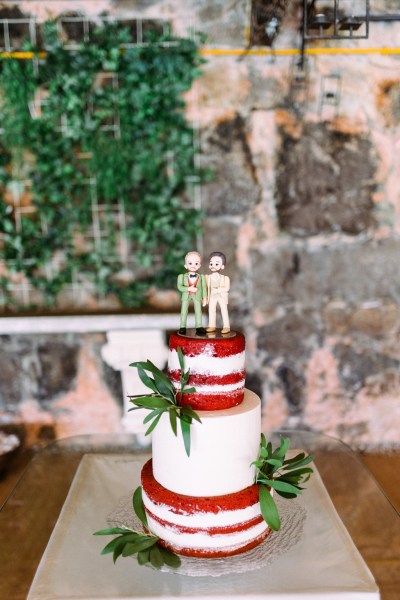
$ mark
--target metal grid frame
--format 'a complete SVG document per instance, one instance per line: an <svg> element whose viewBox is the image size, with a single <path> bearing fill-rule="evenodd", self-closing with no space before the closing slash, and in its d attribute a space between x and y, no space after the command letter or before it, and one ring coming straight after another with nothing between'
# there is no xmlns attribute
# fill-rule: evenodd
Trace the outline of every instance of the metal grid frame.
<svg viewBox="0 0 400 600"><path fill-rule="evenodd" d="M335 39L340 40L347 39L367 39L369 36L369 22L370 0L303 0L303 39L308 40L331 40ZM309 10L309 6L313 6L313 11L318 11L320 6L325 10L329 7L333 12L332 16L327 16L324 11L317 12L310 17ZM345 5L346 9L351 8L351 14L341 17L340 10ZM353 5L362 5L361 12L354 14ZM362 33L356 33L361 26Z"/></svg>
<svg viewBox="0 0 400 600"><path fill-rule="evenodd" d="M128 270L135 262L129 256L129 243L125 234L127 217L123 200L119 199L117 203L111 205L99 203L96 190L97 183L95 175L86 180L90 186L91 204L91 226L85 236L85 241L100 249L107 232L104 227L103 218L106 213L111 216L118 230L117 256L113 259L118 261ZM63 36L63 27L64 23L82 24L82 39L78 42L68 42L63 45L70 51L75 50L82 41L90 43L91 26L109 21L135 26L136 38L130 44L121 44L121 49L148 45L143 40L143 32L148 22L161 25L164 33L171 30L169 21L158 19L146 19L128 14L117 14L91 18L85 15L73 17L60 17L57 22L59 36ZM6 56L22 50L14 44L12 32L13 26L27 25L31 44L35 47L40 37L40 28L44 22L34 17L29 18L8 18L0 19L0 32L2 27L4 44L0 46L0 53ZM7 290L21 305L28 306L32 304L32 300L40 294L23 275L17 273L8 281ZM73 306L82 306L88 292L93 292L92 284L80 280L79 273L74 273L69 283L62 290L71 294ZM181 206L189 209L194 208L200 210L202 206L201 187L198 177L188 177L186 181L187 185L187 199ZM24 216L36 211L35 207L21 205L21 197L16 195L14 207L14 220L16 231L22 230ZM201 145L199 124L192 121L195 167L199 169L201 161L200 150ZM121 134L119 116L115 113L113 123L104 124L100 127L118 139ZM41 98L29 107L32 117L38 117L47 98ZM169 151L166 157L168 175L173 177L174 163L174 151ZM69 129L67 115L62 116L59 131L66 136ZM0 308L7 306L7 297L0 288ZM54 266L49 264L44 267L45 276L50 280ZM32 55L33 66L35 70L40 69L40 57ZM200 232L196 240L199 251L203 252L203 239ZM113 86L119 86L117 74L109 73ZM44 218L40 216L42 233L46 233L47 225ZM162 47L172 47L176 42L161 42ZM21 184L29 186L30 180L21 180ZM32 264L32 259L24 259L25 264ZM84 160L89 157L83 154L80 159ZM89 107L89 113L96 107ZM7 261L11 267L14 261Z"/></svg>
<svg viewBox="0 0 400 600"><path fill-rule="evenodd" d="M165 34L170 31L170 24L168 20L151 18L145 18L127 13L121 13L119 14L90 17L83 14L79 16L61 16L56 19L57 26L57 30L60 40L64 42L65 48L69 50L76 50L82 42L90 43L91 39L91 32L94 26L100 25L106 23L117 23L130 25L131 31L135 30L135 35L130 43L121 44L120 48L130 48L148 45L143 40L143 32L149 24L158 24ZM31 17L11 18L4 18L0 19L0 29L3 33L3 45L0 44L0 52L9 53L23 51L18 45L12 41L21 39L13 30L26 26L26 32L29 33L29 41L32 46L41 50L46 50L45 45L40 49L41 31L45 21L33 15ZM81 24L82 28L81 40L71 40L66 42L64 38L67 34L68 26L72 24L77 25ZM176 42L162 42L161 45L166 47L176 45Z"/></svg>

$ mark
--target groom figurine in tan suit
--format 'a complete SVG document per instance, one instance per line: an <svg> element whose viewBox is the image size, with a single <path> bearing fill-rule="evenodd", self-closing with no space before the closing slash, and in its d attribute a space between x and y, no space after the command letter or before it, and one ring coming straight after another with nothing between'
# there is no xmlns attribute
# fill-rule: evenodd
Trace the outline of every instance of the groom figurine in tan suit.
<svg viewBox="0 0 400 600"><path fill-rule="evenodd" d="M201 257L199 253L195 251L186 253L184 265L188 272L178 275L177 287L181 295L181 307L180 328L178 332L183 335L186 334L186 324L189 305L190 301L193 300L195 315L195 326L197 335L206 335L206 331L202 326L202 306L207 305L207 289L204 275L198 272L201 266Z"/></svg>
<svg viewBox="0 0 400 600"><path fill-rule="evenodd" d="M209 268L212 275L206 275L206 280L208 293L209 311L209 324L205 331L211 333L216 331L216 312L217 304L219 304L223 323L222 334L226 334L230 332L230 327L228 311L228 294L230 287L230 278L219 272L225 268L226 258L222 252L212 252L209 257Z"/></svg>

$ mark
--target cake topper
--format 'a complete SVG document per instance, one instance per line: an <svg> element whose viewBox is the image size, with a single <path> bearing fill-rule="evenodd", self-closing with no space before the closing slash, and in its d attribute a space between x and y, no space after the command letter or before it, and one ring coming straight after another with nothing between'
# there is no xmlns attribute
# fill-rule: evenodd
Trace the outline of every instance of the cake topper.
<svg viewBox="0 0 400 600"><path fill-rule="evenodd" d="M226 256L221 252L212 252L209 257L209 267L211 274L206 276L206 280L208 296L209 310L209 323L206 330L209 334L216 331L216 312L217 304L219 304L223 323L222 334L228 334L230 331L230 327L228 311L228 294L230 287L230 281L229 277L219 272L225 268L226 262Z"/></svg>
<svg viewBox="0 0 400 600"><path fill-rule="evenodd" d="M180 325L179 334L186 334L186 325L187 317L190 301L193 301L195 316L195 326L197 335L206 335L206 331L202 325L202 307L206 306L207 302L207 287L204 275L198 272L201 266L201 255L196 251L191 251L186 254L184 266L188 272L178 275L177 287L181 295L181 304Z"/></svg>

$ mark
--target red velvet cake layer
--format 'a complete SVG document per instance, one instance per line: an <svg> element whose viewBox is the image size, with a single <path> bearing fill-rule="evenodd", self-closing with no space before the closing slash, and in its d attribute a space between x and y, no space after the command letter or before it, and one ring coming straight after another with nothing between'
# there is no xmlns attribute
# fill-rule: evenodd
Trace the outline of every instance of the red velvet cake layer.
<svg viewBox="0 0 400 600"><path fill-rule="evenodd" d="M180 381L180 367L177 355L177 350L180 346L184 356L185 370L189 370L190 376L187 386L196 388L196 393L183 396L182 405L188 405L197 410L220 410L230 408L239 404L243 401L245 377L245 339L243 334L237 332L231 337L206 338L187 337L174 333L170 336L169 347L168 374L175 387L179 389Z"/></svg>
<svg viewBox="0 0 400 600"><path fill-rule="evenodd" d="M227 392L219 394L217 393L213 393L205 394L207 393L185 394L183 400L178 393L178 401L181 406L189 406L196 410L201 411L219 410L228 409L238 405L243 401L244 393L243 388L234 392Z"/></svg>
<svg viewBox="0 0 400 600"><path fill-rule="evenodd" d="M221 496L203 497L198 497L178 494L167 489L157 482L153 475L152 462L152 458L144 464L141 474L142 487L153 502L168 505L174 513L189 514L199 512L213 512L217 514L222 511L243 509L258 502L258 485L253 485L233 494L229 494Z"/></svg>
<svg viewBox="0 0 400 600"><path fill-rule="evenodd" d="M237 554L255 547L267 537L269 530L261 515L258 498L258 485L253 485L235 493L222 496L206 497L195 497L173 493L162 486L154 479L151 460L144 465L142 472L143 499L150 530L159 537L163 546L175 552L186 556L215 558Z"/></svg>

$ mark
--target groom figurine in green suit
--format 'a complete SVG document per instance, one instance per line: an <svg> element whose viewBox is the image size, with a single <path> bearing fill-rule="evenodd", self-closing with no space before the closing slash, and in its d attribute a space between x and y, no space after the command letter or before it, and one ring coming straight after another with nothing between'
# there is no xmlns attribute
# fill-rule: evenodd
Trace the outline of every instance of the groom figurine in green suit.
<svg viewBox="0 0 400 600"><path fill-rule="evenodd" d="M197 273L201 266L201 257L199 253L195 251L186 253L184 265L188 272L178 275L177 287L181 295L181 305L180 328L178 333L182 334L186 334L186 323L190 300L193 300L195 315L195 326L197 335L206 335L206 331L202 326L202 306L206 306L207 302L207 288L204 274Z"/></svg>

